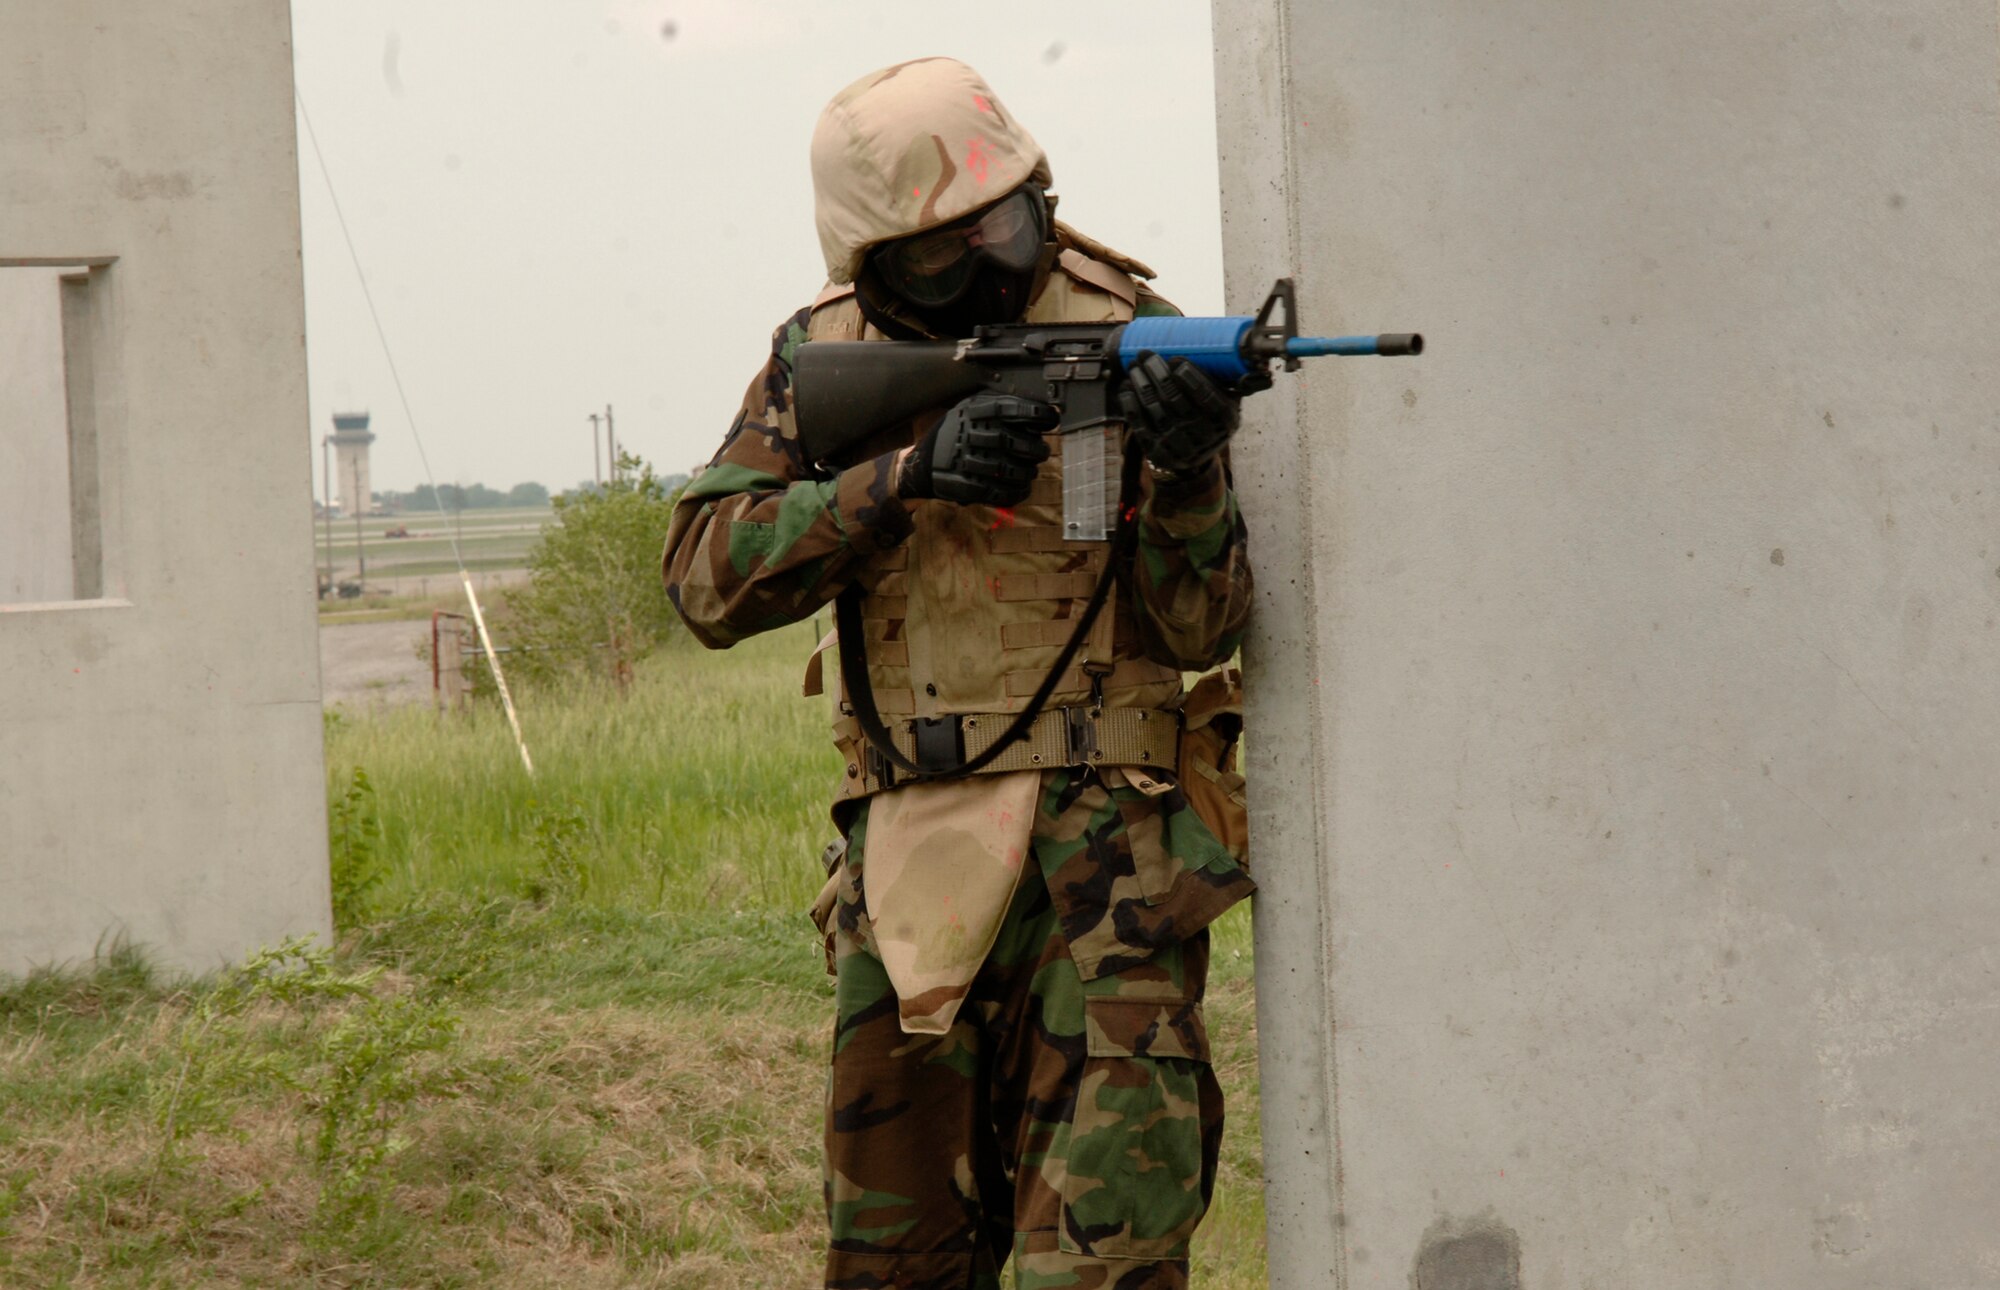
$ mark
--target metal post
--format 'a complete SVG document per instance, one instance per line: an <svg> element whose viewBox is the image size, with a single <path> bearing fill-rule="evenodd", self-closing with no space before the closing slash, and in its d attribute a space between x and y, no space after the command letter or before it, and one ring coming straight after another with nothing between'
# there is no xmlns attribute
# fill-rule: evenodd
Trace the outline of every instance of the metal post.
<svg viewBox="0 0 2000 1290"><path fill-rule="evenodd" d="M322 599L333 590L333 562L331 548L331 435L323 436L322 489L322 525L325 574L319 595Z"/></svg>
<svg viewBox="0 0 2000 1290"><path fill-rule="evenodd" d="M620 454L615 435L612 407L608 402L604 413L606 437L612 480L615 484L621 477Z"/></svg>
<svg viewBox="0 0 2000 1290"><path fill-rule="evenodd" d="M362 528L362 517L366 507L366 500L358 496L359 468L359 458L351 458L351 485L350 492L354 494L355 522L358 568L358 581L364 593L366 577L365 564L365 551Z"/></svg>
<svg viewBox="0 0 2000 1290"><path fill-rule="evenodd" d="M600 488L603 483L603 474L601 460L601 448L598 432L599 414L592 413L588 418L592 426L594 481Z"/></svg>

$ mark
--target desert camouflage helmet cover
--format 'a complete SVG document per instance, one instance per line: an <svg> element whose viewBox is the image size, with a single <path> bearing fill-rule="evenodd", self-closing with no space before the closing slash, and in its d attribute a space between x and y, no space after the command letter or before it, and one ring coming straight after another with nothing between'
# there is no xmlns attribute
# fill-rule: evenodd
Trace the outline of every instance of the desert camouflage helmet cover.
<svg viewBox="0 0 2000 1290"><path fill-rule="evenodd" d="M822 112L811 145L817 228L831 282L852 282L869 247L949 222L992 202L1030 178L1046 186L1052 181L1045 156L1031 135L1005 110L977 71L956 59L933 57L899 64L865 75L839 92Z"/></svg>

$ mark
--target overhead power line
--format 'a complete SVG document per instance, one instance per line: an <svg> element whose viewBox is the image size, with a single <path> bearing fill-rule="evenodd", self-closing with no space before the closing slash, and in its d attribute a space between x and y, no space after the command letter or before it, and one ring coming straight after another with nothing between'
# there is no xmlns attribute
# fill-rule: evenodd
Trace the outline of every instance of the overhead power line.
<svg viewBox="0 0 2000 1290"><path fill-rule="evenodd" d="M465 565L456 532L451 529L441 493L433 471L391 347L322 150L302 96L295 83L295 99L323 179L393 383L441 521L446 524L450 546L482 645L524 766L531 777L535 770L522 732L521 725L468 570ZM357 500L357 509L366 507L366 498Z"/></svg>

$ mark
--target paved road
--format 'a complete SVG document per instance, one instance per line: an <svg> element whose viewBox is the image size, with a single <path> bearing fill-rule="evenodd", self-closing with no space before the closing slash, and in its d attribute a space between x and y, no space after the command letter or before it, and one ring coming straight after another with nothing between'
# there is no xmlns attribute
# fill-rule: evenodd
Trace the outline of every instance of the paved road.
<svg viewBox="0 0 2000 1290"><path fill-rule="evenodd" d="M323 702L328 708L338 703L353 707L384 706L431 701L430 665L416 655L419 644L428 645L429 620L320 626Z"/></svg>
<svg viewBox="0 0 2000 1290"><path fill-rule="evenodd" d="M373 572L378 566L371 563L371 572L366 585L370 594L380 593L397 596L448 597L463 601L462 583L457 572L440 572L422 575L394 574L394 566L383 566L384 577ZM483 606L488 602L489 592L497 595L501 589L526 585L530 581L526 569L477 570L470 574ZM353 569L339 575L343 579L352 577Z"/></svg>

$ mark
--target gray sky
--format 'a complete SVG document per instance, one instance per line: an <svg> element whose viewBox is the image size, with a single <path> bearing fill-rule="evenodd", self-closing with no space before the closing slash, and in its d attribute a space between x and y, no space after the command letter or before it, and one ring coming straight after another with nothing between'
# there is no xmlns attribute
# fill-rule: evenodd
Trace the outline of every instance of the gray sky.
<svg viewBox="0 0 2000 1290"><path fill-rule="evenodd" d="M807 144L820 107L840 87L876 66L943 53L972 62L1049 153L1066 221L1160 270L1159 288L1188 312L1219 312L1222 297L1209 20L1207 0L969 5L931 0L431 0L293 0L297 77L439 480L506 488L530 478L559 489L591 476L590 412L614 404L621 441L668 473L709 457L766 350L770 329L816 293L825 280L813 227ZM301 129L301 174L314 468L334 409L374 412L374 486L404 491L423 479L416 451L369 320L310 141Z"/></svg>

